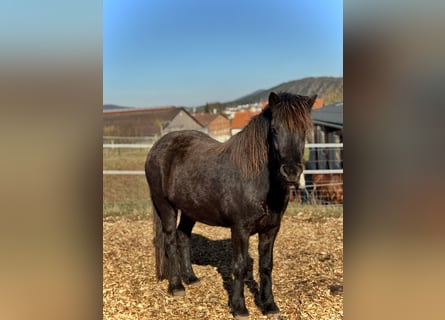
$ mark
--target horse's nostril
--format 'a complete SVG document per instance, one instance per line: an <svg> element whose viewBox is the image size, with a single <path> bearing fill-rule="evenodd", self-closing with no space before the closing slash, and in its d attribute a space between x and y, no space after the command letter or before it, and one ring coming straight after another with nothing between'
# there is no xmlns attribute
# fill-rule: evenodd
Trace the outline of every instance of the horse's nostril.
<svg viewBox="0 0 445 320"><path fill-rule="evenodd" d="M285 165L281 165L280 168L280 172L284 177L288 178L288 175L285 169Z"/></svg>
<svg viewBox="0 0 445 320"><path fill-rule="evenodd" d="M280 171L281 175L285 177L288 181L294 182L298 180L300 175L302 171L299 166L296 167L285 165L284 164L280 166Z"/></svg>

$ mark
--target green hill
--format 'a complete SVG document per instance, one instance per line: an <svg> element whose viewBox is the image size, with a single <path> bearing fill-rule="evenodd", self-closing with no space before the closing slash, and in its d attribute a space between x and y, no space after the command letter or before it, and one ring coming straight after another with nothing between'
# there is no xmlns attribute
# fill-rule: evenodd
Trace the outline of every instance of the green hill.
<svg viewBox="0 0 445 320"><path fill-rule="evenodd" d="M296 94L309 95L315 94L324 99L324 104L327 105L343 101L343 77L311 77L298 80L295 80L280 84L267 90L258 90L253 93L232 101L224 103L224 107L227 107L264 101L267 101L268 96L271 91L280 92L288 92Z"/></svg>

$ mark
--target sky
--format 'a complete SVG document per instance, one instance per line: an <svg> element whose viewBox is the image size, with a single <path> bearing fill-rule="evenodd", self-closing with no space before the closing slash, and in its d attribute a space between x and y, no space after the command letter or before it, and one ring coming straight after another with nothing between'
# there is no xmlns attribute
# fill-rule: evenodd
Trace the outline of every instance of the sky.
<svg viewBox="0 0 445 320"><path fill-rule="evenodd" d="M343 77L343 1L331 0L254 0L216 0L212 1L206 0L103 0L103 103L145 108L165 106L199 106L209 102L227 102L261 89L267 89L282 83L307 77L328 76Z"/></svg>

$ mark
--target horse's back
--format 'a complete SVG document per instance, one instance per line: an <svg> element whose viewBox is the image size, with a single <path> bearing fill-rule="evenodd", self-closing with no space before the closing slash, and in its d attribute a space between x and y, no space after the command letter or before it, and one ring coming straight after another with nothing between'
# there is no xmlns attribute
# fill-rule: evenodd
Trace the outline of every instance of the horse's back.
<svg viewBox="0 0 445 320"><path fill-rule="evenodd" d="M202 148L209 145L218 144L218 142L203 132L191 130L186 130L182 131L176 131L168 133L159 139L152 147L148 155L146 163L146 168L152 164L151 162L164 162L168 163L172 161L172 158L184 157L194 148Z"/></svg>
<svg viewBox="0 0 445 320"><path fill-rule="evenodd" d="M169 133L160 138L153 146L148 154L145 165L145 170L148 183L151 189L154 188L165 187L159 180L166 180L172 175L175 168L189 162L190 158L195 156L199 153L203 153L219 143L203 132L190 130L186 130L182 131L177 131Z"/></svg>

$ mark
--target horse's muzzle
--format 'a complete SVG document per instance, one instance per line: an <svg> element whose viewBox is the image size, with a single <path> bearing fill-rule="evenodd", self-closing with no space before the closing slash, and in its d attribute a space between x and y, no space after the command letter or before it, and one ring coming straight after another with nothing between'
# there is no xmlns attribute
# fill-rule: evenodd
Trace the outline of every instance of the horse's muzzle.
<svg viewBox="0 0 445 320"><path fill-rule="evenodd" d="M283 164L284 165L281 165L279 170L280 170L281 175L285 178L286 182L286 183L296 185L299 183L299 179L302 172L302 170L299 166L295 167L287 166Z"/></svg>

